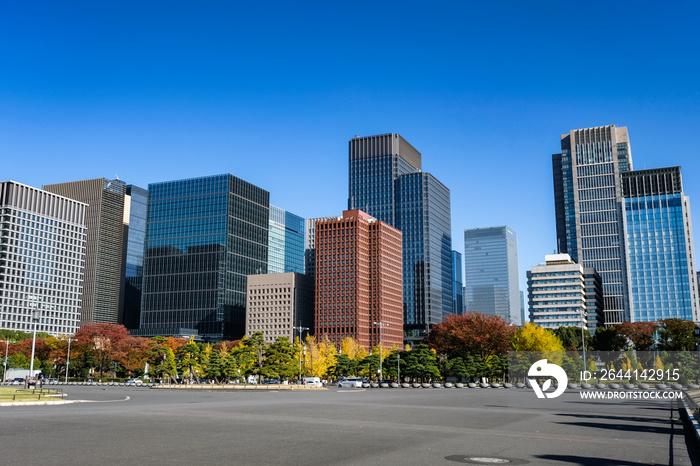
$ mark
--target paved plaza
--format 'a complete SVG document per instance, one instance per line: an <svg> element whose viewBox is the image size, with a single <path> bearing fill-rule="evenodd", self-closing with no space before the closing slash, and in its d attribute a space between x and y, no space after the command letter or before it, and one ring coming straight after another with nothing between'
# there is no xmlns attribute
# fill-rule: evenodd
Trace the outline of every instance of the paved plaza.
<svg viewBox="0 0 700 466"><path fill-rule="evenodd" d="M1 464L139 464L372 465L434 465L489 464L487 458L499 458L512 464L617 465L648 464L693 465L681 424L669 401L605 400L581 400L577 392L567 392L556 400L538 400L532 391L511 389L393 389L294 391L159 390L128 387L75 387L66 387L70 399L91 401L57 406L21 406L0 408Z"/></svg>

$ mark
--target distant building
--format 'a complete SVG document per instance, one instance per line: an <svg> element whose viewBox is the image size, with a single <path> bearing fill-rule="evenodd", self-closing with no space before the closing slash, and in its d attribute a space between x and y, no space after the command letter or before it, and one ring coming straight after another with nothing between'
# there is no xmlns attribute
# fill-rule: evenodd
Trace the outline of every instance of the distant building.
<svg viewBox="0 0 700 466"><path fill-rule="evenodd" d="M529 322L529 317L526 313L525 296L523 291L522 290L518 293L520 293L520 305L521 321L521 325L524 325Z"/></svg>
<svg viewBox="0 0 700 466"><path fill-rule="evenodd" d="M663 168L633 171L622 173L623 213L627 266L629 281L628 288L632 322L651 322L671 318L700 321L698 310L698 284L695 269L694 248L689 199L684 195L680 167Z"/></svg>
<svg viewBox="0 0 700 466"><path fill-rule="evenodd" d="M506 226L501 227L479 228L464 230L465 251L464 255L465 271L465 285L466 291L465 298L467 311L495 315L520 326L521 318L518 271L517 237L514 231Z"/></svg>
<svg viewBox="0 0 700 466"><path fill-rule="evenodd" d="M457 251L452 250L452 269L453 291L453 306L452 315L459 315L463 314L464 307L463 296L462 264L462 255Z"/></svg>
<svg viewBox="0 0 700 466"><path fill-rule="evenodd" d="M269 237L268 266L268 273L284 273L289 272L304 273L304 257L305 223L304 219L292 213L271 205L270 210Z"/></svg>
<svg viewBox="0 0 700 466"><path fill-rule="evenodd" d="M590 330L588 326L586 281L587 277L582 266L574 262L568 254L545 255L546 264L533 267L527 272L530 321L539 326L551 329L569 326L575 326ZM599 276L593 272L594 294L593 303L602 298L602 293ZM592 308L590 318L598 320Z"/></svg>
<svg viewBox="0 0 700 466"><path fill-rule="evenodd" d="M358 209L387 224L400 230L403 235L403 297L405 341L411 343L420 342L428 333L431 325L442 322L444 316L453 312L450 191L432 175L422 171L422 155L400 135L392 133L365 137L355 137L349 141L349 192L348 209L354 210Z"/></svg>
<svg viewBox="0 0 700 466"><path fill-rule="evenodd" d="M87 236L82 299L81 306L81 324L102 322L120 325L123 321L126 255L124 244L125 226L126 222L124 213L126 184L122 181L99 178L88 180L45 185L44 190L88 204L86 215Z"/></svg>
<svg viewBox="0 0 700 466"><path fill-rule="evenodd" d="M584 267L584 279L586 306L587 325L588 329L591 333L595 332L598 326L604 326L605 322L604 319L605 317L603 304L604 300L603 295L602 278L593 267Z"/></svg>
<svg viewBox="0 0 700 466"><path fill-rule="evenodd" d="M561 136L561 153L552 155L558 253L568 253L574 261L586 267L594 267L600 274L603 282L605 318L606 324L614 324L629 320L623 245L624 237L622 219L619 214L619 206L622 201L620 174L632 170L632 159L627 128L611 125L575 130Z"/></svg>
<svg viewBox="0 0 700 466"><path fill-rule="evenodd" d="M364 212L355 210L344 212L342 217L316 222L315 326L315 337L320 338L327 337L339 348L343 338L353 337L368 350L380 343L380 330L383 347L402 346L403 334L401 232L385 223L378 221Z"/></svg>
<svg viewBox="0 0 700 466"><path fill-rule="evenodd" d="M246 336L250 336L257 332L262 332L266 342L273 342L281 337L287 337L290 341L294 341L294 337L299 334L298 327L305 327L313 332L314 326L314 285L313 280L302 274L290 272L247 276L247 291Z"/></svg>
<svg viewBox="0 0 700 466"><path fill-rule="evenodd" d="M38 307L41 312L40 320L36 326L36 331L57 335L73 335L79 327L86 237L86 204L52 193L11 181L0 182L0 210L2 221L0 225L0 329L28 332L34 331L33 311Z"/></svg>
<svg viewBox="0 0 700 466"><path fill-rule="evenodd" d="M132 333L142 336L194 334L207 341L232 340L240 338L245 334L247 276L257 274L266 274L268 262L269 192L230 174L210 176L149 184L148 219L144 265L140 330Z"/></svg>
<svg viewBox="0 0 700 466"><path fill-rule="evenodd" d="M148 190L136 186L127 184L125 205L127 209L125 217L128 217L125 276L124 309L123 324L129 329L138 329L140 322L140 313L141 305L144 255L147 219Z"/></svg>
<svg viewBox="0 0 700 466"><path fill-rule="evenodd" d="M306 219L305 248L305 262L304 273L311 278L315 278L315 234L316 222L337 219L337 215L336 217L323 217Z"/></svg>

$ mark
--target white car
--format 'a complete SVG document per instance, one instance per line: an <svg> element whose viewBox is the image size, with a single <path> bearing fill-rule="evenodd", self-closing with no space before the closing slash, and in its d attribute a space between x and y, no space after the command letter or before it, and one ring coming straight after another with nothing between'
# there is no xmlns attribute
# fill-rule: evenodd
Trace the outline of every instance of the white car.
<svg viewBox="0 0 700 466"><path fill-rule="evenodd" d="M348 378L344 379L341 379L338 383L337 387L340 388L362 388L362 380L359 378Z"/></svg>

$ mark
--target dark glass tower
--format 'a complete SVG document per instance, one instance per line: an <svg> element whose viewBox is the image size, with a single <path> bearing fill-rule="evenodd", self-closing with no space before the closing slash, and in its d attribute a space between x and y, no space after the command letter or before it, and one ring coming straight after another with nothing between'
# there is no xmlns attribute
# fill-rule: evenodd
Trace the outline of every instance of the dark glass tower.
<svg viewBox="0 0 700 466"><path fill-rule="evenodd" d="M432 175L421 171L421 154L398 134L386 134L349 140L349 210L359 209L384 222L401 230L403 234L403 271L404 333L406 342L416 342L425 337L431 325L442 322L444 315L452 313L453 305L451 218L449 190Z"/></svg>
<svg viewBox="0 0 700 466"><path fill-rule="evenodd" d="M141 297L143 273L144 253L146 235L148 191L137 186L126 185L126 202L129 206L128 210L129 222L126 237L127 241L126 246L125 286L124 307L124 317L123 324L129 329L138 329L140 321Z"/></svg>
<svg viewBox="0 0 700 466"><path fill-rule="evenodd" d="M615 324L629 319L624 252L623 226L619 208L622 198L620 174L632 170L632 162L627 128L611 125L599 127L575 130L561 136L561 153L552 155L558 252L569 254L573 260L585 267L593 267L600 274L603 285L605 324Z"/></svg>
<svg viewBox="0 0 700 466"><path fill-rule="evenodd" d="M241 338L245 331L246 276L258 273L267 274L269 213L269 195L267 191L229 174L149 184L148 222L143 280L143 290L140 335L181 335L195 329L206 341Z"/></svg>
<svg viewBox="0 0 700 466"><path fill-rule="evenodd" d="M464 310L463 293L462 264L462 254L453 250L452 253L452 270L453 292L453 307L452 314L457 315L462 315Z"/></svg>

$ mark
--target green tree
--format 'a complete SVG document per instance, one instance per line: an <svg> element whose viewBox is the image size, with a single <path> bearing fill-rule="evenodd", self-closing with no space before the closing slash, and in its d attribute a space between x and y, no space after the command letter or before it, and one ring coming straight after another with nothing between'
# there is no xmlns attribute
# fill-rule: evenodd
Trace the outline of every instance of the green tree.
<svg viewBox="0 0 700 466"><path fill-rule="evenodd" d="M562 344L566 351L581 351L581 328L578 326L562 326L564 327L559 327L553 330L553 333L561 340ZM589 331L584 330L583 334L586 346L587 349L591 347L592 337Z"/></svg>
<svg viewBox="0 0 700 466"><path fill-rule="evenodd" d="M205 372L206 378L214 379L217 384L220 382L219 379L223 374L224 363L224 359L222 358L220 350L214 349L210 354L207 366Z"/></svg>
<svg viewBox="0 0 700 466"><path fill-rule="evenodd" d="M675 318L660 321L659 337L661 349L667 351L694 351L696 348L696 340L694 335L695 325L693 322Z"/></svg>
<svg viewBox="0 0 700 466"><path fill-rule="evenodd" d="M260 373L263 377L270 378L288 379L294 377L298 369L295 364L295 356L298 354L292 344L287 337L280 337L265 350L265 366L261 368Z"/></svg>
<svg viewBox="0 0 700 466"><path fill-rule="evenodd" d="M358 361L354 360L350 358L345 354L339 354L336 358L335 364L332 368L332 374L337 378L348 377L357 374Z"/></svg>
<svg viewBox="0 0 700 466"><path fill-rule="evenodd" d="M406 376L422 381L429 381L440 376L436 352L426 344L421 343L417 345L410 351L401 355L405 362L405 369Z"/></svg>
<svg viewBox="0 0 700 466"><path fill-rule="evenodd" d="M260 372L264 364L264 357L266 346L262 332L256 332L249 337L244 337L240 345L231 351L236 355L238 363L243 375L251 375L260 376Z"/></svg>

